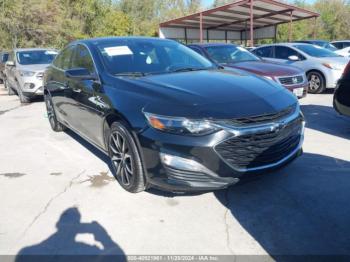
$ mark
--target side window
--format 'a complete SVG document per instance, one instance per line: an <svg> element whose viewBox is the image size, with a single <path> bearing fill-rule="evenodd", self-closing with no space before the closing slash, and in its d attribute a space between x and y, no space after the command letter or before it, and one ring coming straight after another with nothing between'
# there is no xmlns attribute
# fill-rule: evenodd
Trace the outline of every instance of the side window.
<svg viewBox="0 0 350 262"><path fill-rule="evenodd" d="M201 55L203 55L202 51L200 50L201 49L195 46L189 46L189 48L190 48L194 51Z"/></svg>
<svg viewBox="0 0 350 262"><path fill-rule="evenodd" d="M8 61L9 55L8 53L4 53L2 56L1 61L4 63Z"/></svg>
<svg viewBox="0 0 350 262"><path fill-rule="evenodd" d="M335 43L331 43L338 49L342 49L343 48L343 44L340 42L333 42Z"/></svg>
<svg viewBox="0 0 350 262"><path fill-rule="evenodd" d="M256 50L251 51L258 56L260 57L264 57L271 58L273 57L272 52L273 48L271 46L267 46L269 47L265 47L259 48Z"/></svg>
<svg viewBox="0 0 350 262"><path fill-rule="evenodd" d="M78 45L75 50L74 54L74 58L72 61L72 68L87 68L90 73L94 73L95 71L93 60L88 49L84 46L82 45Z"/></svg>
<svg viewBox="0 0 350 262"><path fill-rule="evenodd" d="M278 59L288 60L288 57L292 56L296 56L298 57L302 60L304 59L303 56L296 51L288 47L282 46L276 46L275 49L275 58Z"/></svg>
<svg viewBox="0 0 350 262"><path fill-rule="evenodd" d="M71 68L70 64L71 58L73 54L74 46L69 46L60 53L53 62L54 66L61 69L66 70Z"/></svg>
<svg viewBox="0 0 350 262"><path fill-rule="evenodd" d="M344 42L343 44L343 48L350 47L350 42Z"/></svg>

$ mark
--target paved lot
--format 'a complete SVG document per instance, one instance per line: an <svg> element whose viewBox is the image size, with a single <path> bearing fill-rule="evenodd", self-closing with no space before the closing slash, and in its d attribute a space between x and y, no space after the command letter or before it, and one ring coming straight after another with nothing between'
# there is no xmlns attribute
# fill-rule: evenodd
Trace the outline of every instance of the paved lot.
<svg viewBox="0 0 350 262"><path fill-rule="evenodd" d="M219 192L194 195L182 195L178 196L157 191L144 192L136 195L124 192L109 172L107 159L73 133L55 133L51 131L45 114L44 103L40 100L29 105L21 106L16 96L9 97L1 85L0 95L0 254L13 254L37 252L55 254L88 253L143 254L267 254L271 256L282 254L350 254L350 120L337 115L331 106L332 94L310 95L302 101L302 107L308 122L303 156L284 169Z"/></svg>

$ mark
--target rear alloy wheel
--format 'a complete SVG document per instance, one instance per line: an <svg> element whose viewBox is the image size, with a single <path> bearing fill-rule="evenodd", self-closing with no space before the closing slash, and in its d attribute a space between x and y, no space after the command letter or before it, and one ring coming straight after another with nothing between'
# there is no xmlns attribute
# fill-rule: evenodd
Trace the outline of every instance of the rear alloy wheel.
<svg viewBox="0 0 350 262"><path fill-rule="evenodd" d="M47 114L50 124L51 127L53 131L58 132L64 131L67 128L59 122L57 120L54 108L51 98L47 93L45 96L44 94L45 105L46 103Z"/></svg>
<svg viewBox="0 0 350 262"><path fill-rule="evenodd" d="M143 170L140 156L134 140L124 124L118 122L114 122L111 127L111 131L109 137L109 153L112 163L114 173L118 181L123 188L128 191L134 193L140 192L145 190L146 188Z"/></svg>
<svg viewBox="0 0 350 262"><path fill-rule="evenodd" d="M8 81L6 80L4 80L4 86L7 90L9 96L15 95L15 92L8 83Z"/></svg>
<svg viewBox="0 0 350 262"><path fill-rule="evenodd" d="M308 79L309 83L309 90L308 88L309 93L315 94L319 94L325 91L325 82L324 78L320 73L313 71L307 74Z"/></svg>

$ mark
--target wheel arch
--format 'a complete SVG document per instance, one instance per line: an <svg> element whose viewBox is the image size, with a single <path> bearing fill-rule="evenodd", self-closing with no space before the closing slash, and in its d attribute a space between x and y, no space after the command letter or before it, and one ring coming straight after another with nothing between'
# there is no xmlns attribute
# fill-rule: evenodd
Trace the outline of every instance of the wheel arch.
<svg viewBox="0 0 350 262"><path fill-rule="evenodd" d="M318 69L311 69L307 71L306 70L306 75L307 75L312 72L316 72L320 74L321 74L321 77L322 75L324 82L325 80L325 85L327 81L327 80L324 73L320 70Z"/></svg>
<svg viewBox="0 0 350 262"><path fill-rule="evenodd" d="M135 142L138 152L140 156L142 166L144 173L143 171L146 181L148 180L147 169L145 165L144 156L141 144L140 143L137 135L135 131L133 131L132 126L126 117L125 117L120 113L116 111L113 111L106 116L104 120L103 127L103 131L104 143L106 151L108 152L109 148L108 147L108 138L110 133L110 129L111 125L115 122L121 122L127 126L131 135L133 138Z"/></svg>

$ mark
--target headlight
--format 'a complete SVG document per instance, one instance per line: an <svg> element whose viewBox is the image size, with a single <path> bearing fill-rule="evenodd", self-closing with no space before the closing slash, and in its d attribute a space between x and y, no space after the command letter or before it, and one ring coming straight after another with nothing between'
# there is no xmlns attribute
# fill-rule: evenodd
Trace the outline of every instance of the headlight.
<svg viewBox="0 0 350 262"><path fill-rule="evenodd" d="M324 63L322 65L330 69L337 70L343 70L343 67L339 65L336 64Z"/></svg>
<svg viewBox="0 0 350 262"><path fill-rule="evenodd" d="M149 125L154 128L158 130L175 134L184 135L192 135L196 136L205 135L212 133L220 129L220 128L212 124L208 121L204 120L193 120L181 117L169 117L157 115L149 113L144 113Z"/></svg>
<svg viewBox="0 0 350 262"><path fill-rule="evenodd" d="M28 71L20 71L20 75L26 77L30 77L34 75L35 73L36 72Z"/></svg>

